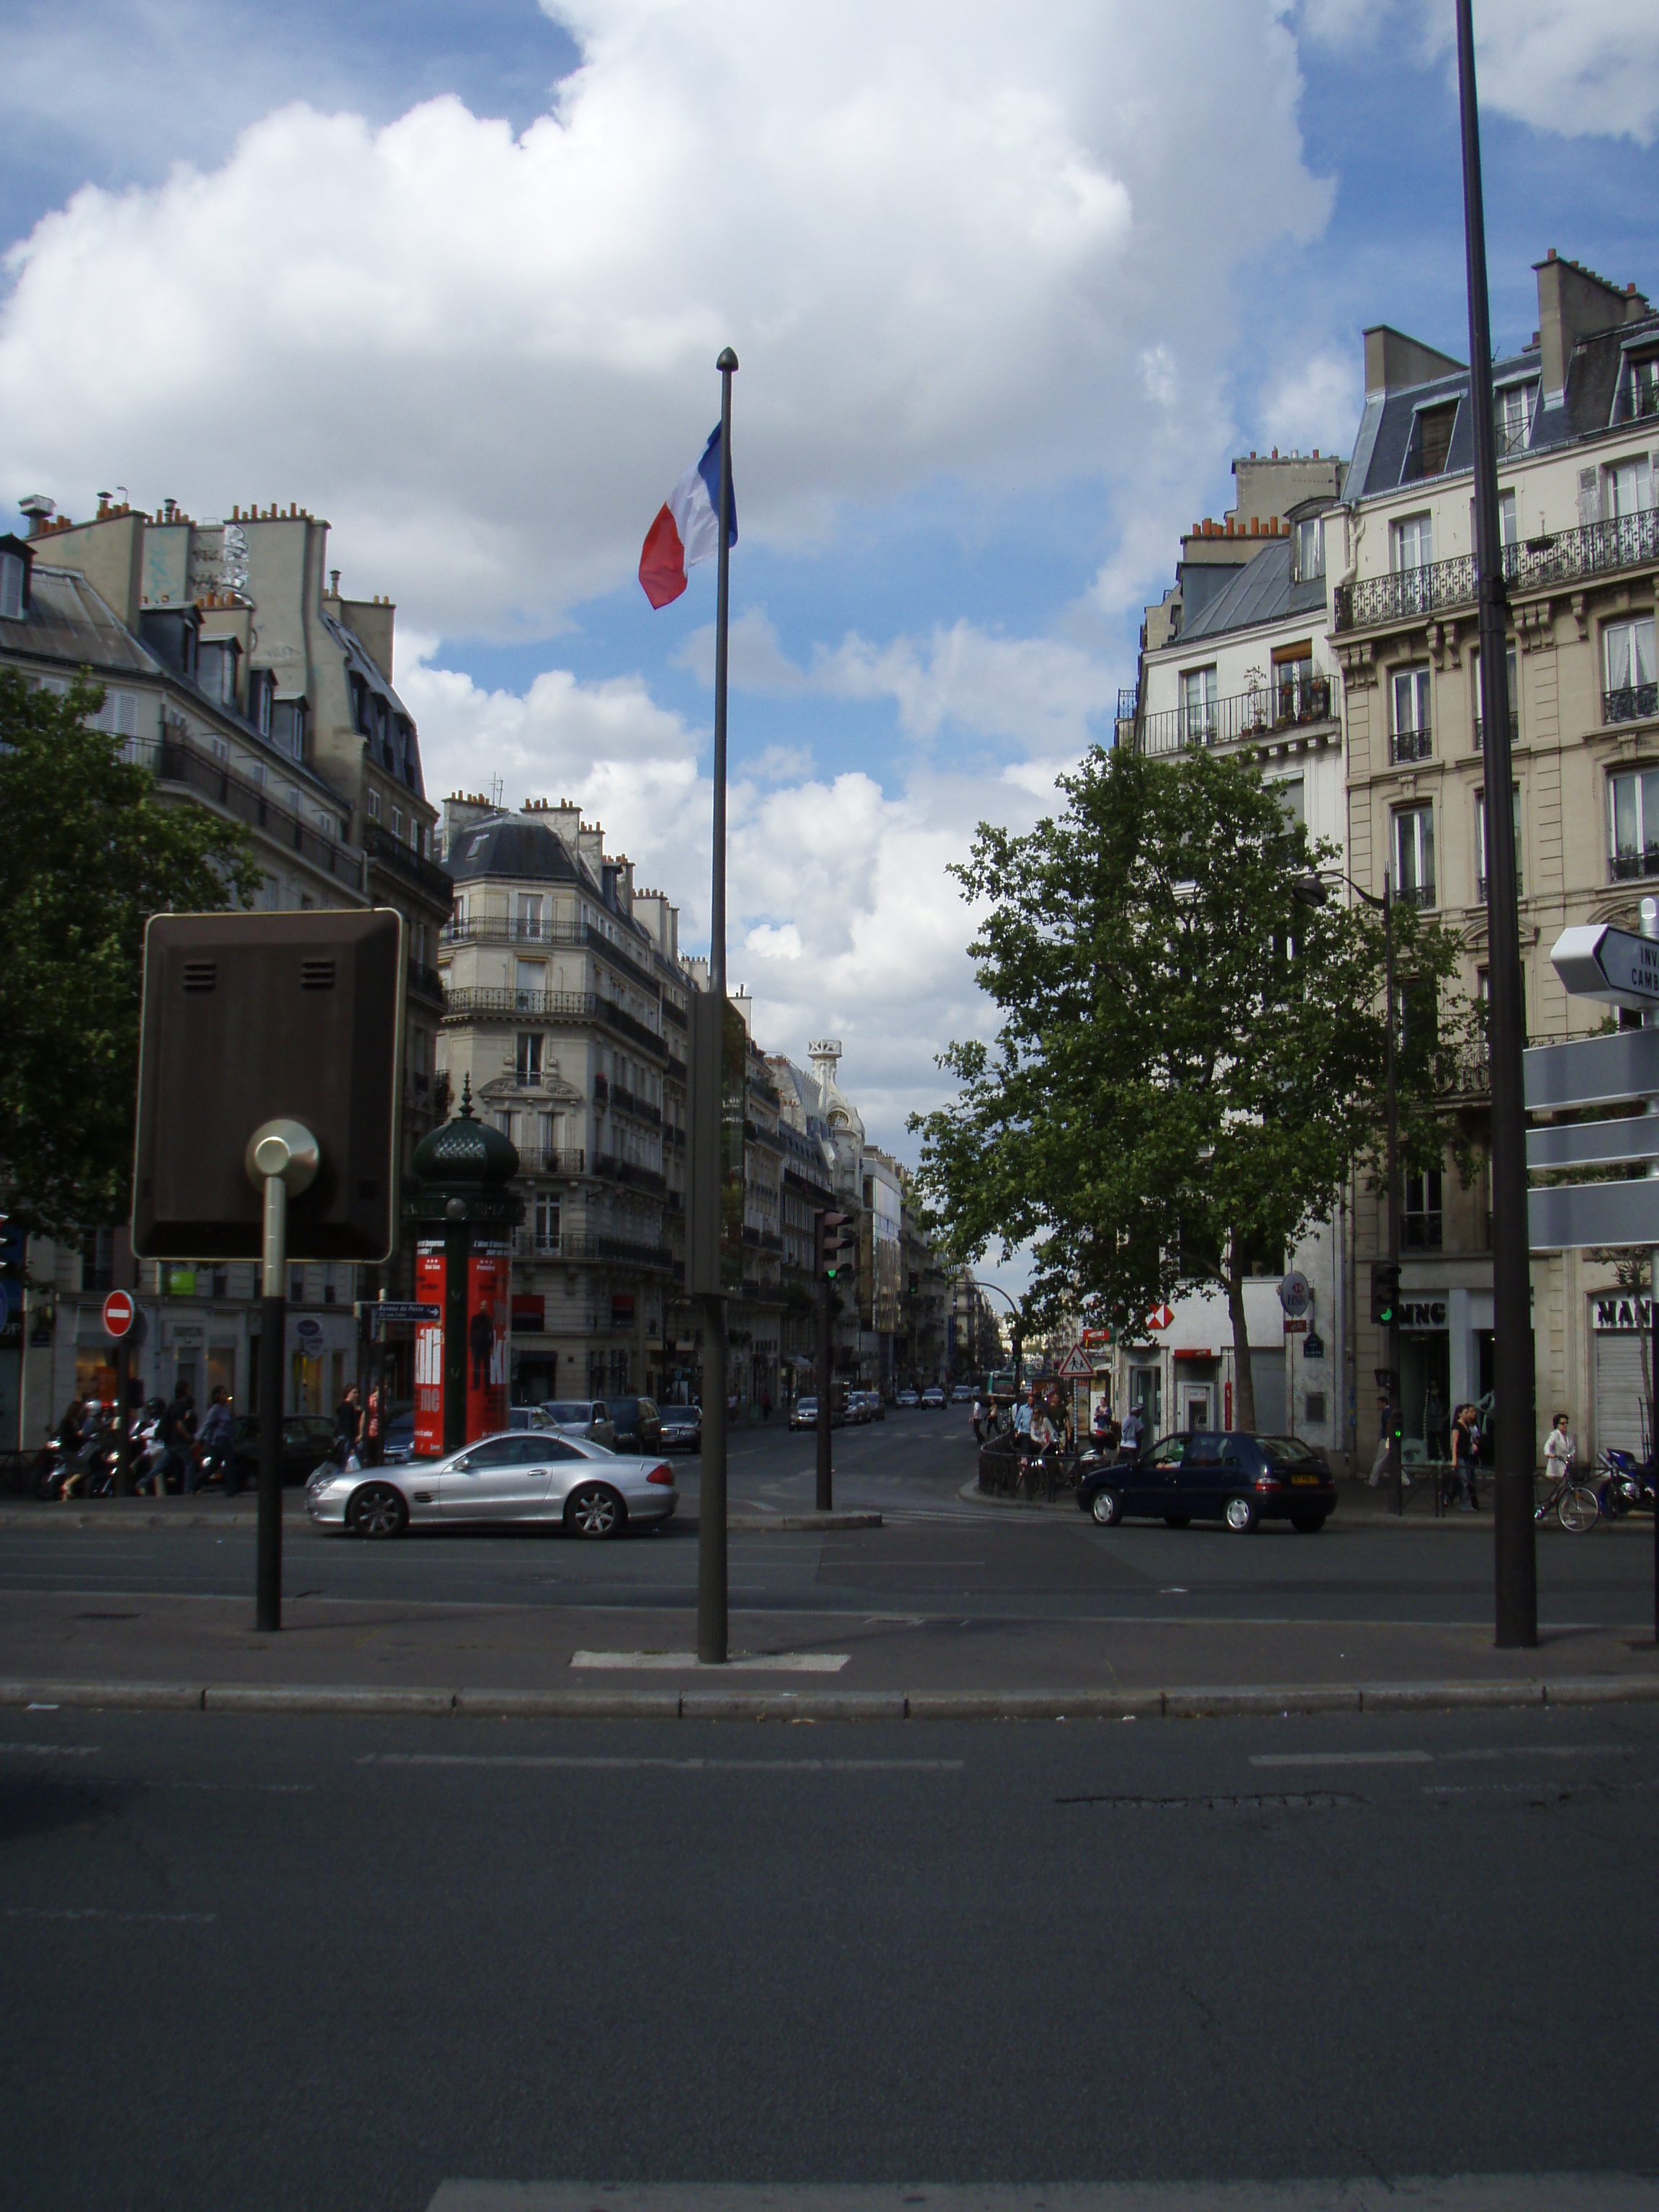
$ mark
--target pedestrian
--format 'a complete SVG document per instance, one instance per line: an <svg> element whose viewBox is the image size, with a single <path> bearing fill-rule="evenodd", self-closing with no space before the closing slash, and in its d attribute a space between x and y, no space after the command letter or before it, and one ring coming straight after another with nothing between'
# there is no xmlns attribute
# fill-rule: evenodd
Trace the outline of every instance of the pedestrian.
<svg viewBox="0 0 1659 2212"><path fill-rule="evenodd" d="M1460 1487L1458 1510L1479 1510L1478 1474L1481 1442L1477 1411L1474 1404L1466 1404L1460 1409L1450 1436L1452 1467Z"/></svg>
<svg viewBox="0 0 1659 2212"><path fill-rule="evenodd" d="M335 1415L335 1436L341 1462L356 1449L361 1425L361 1414L358 1389L354 1385L346 1388Z"/></svg>
<svg viewBox="0 0 1659 2212"><path fill-rule="evenodd" d="M155 1442L161 1449L155 1470L157 1498L165 1494L169 1479L175 1478L181 1489L185 1480L187 1448L192 1437L191 1397L187 1382L181 1380L176 1386L173 1399L164 1406L156 1425Z"/></svg>
<svg viewBox="0 0 1659 2212"><path fill-rule="evenodd" d="M1558 1412L1553 1416L1553 1425L1547 1438L1545 1449L1547 1474L1552 1484L1565 1482L1575 1451L1573 1441L1568 1429L1569 1415L1564 1412Z"/></svg>
<svg viewBox="0 0 1659 2212"><path fill-rule="evenodd" d="M975 1443L983 1443L984 1408L979 1395L975 1393L971 1406L971 1423Z"/></svg>
<svg viewBox="0 0 1659 2212"><path fill-rule="evenodd" d="M1040 1399L1031 1407L1028 1431L1032 1450L1040 1453L1052 1447L1059 1441L1047 1407Z"/></svg>
<svg viewBox="0 0 1659 2212"><path fill-rule="evenodd" d="M1126 1413L1121 1425L1121 1438L1122 1450L1131 1458L1139 1458L1146 1430L1144 1407L1138 1401L1133 1401Z"/></svg>
<svg viewBox="0 0 1659 2212"><path fill-rule="evenodd" d="M105 1445L105 1419L100 1401L88 1397L79 1413L79 1438L59 1497L64 1503L77 1494L81 1487L99 1466Z"/></svg>
<svg viewBox="0 0 1659 2212"><path fill-rule="evenodd" d="M230 1448L234 1425L231 1395L222 1385L213 1386L210 1406L201 1425L198 1443L199 1459L186 1482L187 1490L196 1490L216 1472L222 1474L225 1496L240 1494L240 1480L233 1484L233 1461Z"/></svg>
<svg viewBox="0 0 1659 2212"><path fill-rule="evenodd" d="M363 1420L360 1434L360 1458L363 1466L377 1466L381 1463L382 1440L385 1425L385 1392L383 1384L377 1383L371 1389L365 1406Z"/></svg>
<svg viewBox="0 0 1659 2212"><path fill-rule="evenodd" d="M1444 1461L1448 1455L1449 1446L1447 1417L1447 1403L1437 1380L1431 1377L1426 1389L1424 1413L1425 1454L1431 1461Z"/></svg>

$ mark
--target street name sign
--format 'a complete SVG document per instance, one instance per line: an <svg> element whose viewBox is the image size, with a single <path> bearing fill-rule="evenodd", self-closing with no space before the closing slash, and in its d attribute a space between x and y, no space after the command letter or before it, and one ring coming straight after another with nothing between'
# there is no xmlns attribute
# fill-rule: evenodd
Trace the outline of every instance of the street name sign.
<svg viewBox="0 0 1659 2212"><path fill-rule="evenodd" d="M1631 1030L1534 1048L1522 1054L1524 1105L1528 1112L1550 1112L1605 1105L1659 1093L1659 1028Z"/></svg>
<svg viewBox="0 0 1659 2212"><path fill-rule="evenodd" d="M1636 1011L1659 1010L1659 939L1645 939L1606 924L1571 927L1562 932L1552 950L1551 959L1567 992Z"/></svg>
<svg viewBox="0 0 1659 2212"><path fill-rule="evenodd" d="M106 1334L118 1340L125 1337L131 1330L136 1316L136 1304L130 1292L117 1290L109 1293L103 1301L102 1319Z"/></svg>
<svg viewBox="0 0 1659 2212"><path fill-rule="evenodd" d="M1594 1247L1659 1246L1659 1178L1534 1188L1528 1193L1528 1242L1534 1251Z"/></svg>

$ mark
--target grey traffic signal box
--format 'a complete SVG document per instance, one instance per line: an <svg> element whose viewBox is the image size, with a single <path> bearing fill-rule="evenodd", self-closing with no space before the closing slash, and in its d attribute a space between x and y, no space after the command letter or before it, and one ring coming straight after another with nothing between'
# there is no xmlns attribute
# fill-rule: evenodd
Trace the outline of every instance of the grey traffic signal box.
<svg viewBox="0 0 1659 2212"><path fill-rule="evenodd" d="M287 1249L292 1258L380 1263L395 1243L404 966L402 918L393 910L155 915L147 927L132 1214L132 1249L143 1257L258 1258L261 1247L262 1197L246 1171L245 1148L257 1127L280 1116L301 1121L319 1140L322 1162L314 1182L287 1210Z"/></svg>

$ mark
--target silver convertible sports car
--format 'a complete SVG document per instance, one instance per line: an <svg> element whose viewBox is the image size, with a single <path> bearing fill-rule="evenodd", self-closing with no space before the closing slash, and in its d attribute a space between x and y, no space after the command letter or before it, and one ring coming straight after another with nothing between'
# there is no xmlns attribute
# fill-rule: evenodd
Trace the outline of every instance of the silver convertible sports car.
<svg viewBox="0 0 1659 2212"><path fill-rule="evenodd" d="M573 1534L596 1540L620 1535L629 1525L665 1521L676 1511L678 1492L672 1470L660 1457L614 1455L598 1444L545 1431L534 1430L495 1434L445 1458L347 1473L327 1462L312 1476L305 1496L310 1520L377 1540L401 1535L410 1525L529 1522L562 1527Z"/></svg>

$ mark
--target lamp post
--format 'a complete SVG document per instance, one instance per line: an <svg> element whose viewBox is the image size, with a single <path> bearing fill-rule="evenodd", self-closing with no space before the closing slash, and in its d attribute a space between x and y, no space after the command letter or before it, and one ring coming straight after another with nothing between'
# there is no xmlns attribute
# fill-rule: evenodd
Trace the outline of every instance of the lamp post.
<svg viewBox="0 0 1659 2212"><path fill-rule="evenodd" d="M1334 869L1309 873L1292 884L1292 896L1299 903L1316 908L1323 906L1328 895L1325 878L1334 875L1346 884L1360 902L1383 916L1385 957L1386 1093L1388 1216L1388 1257L1395 1287L1388 1320L1387 1386L1388 1473L1396 1516L1403 1518L1403 1468L1401 1464L1399 1298L1397 1293L1400 1249L1401 1195L1398 1184L1398 1130L1397 1054L1392 880L1391 871L1385 867L1383 891L1381 897L1360 886L1346 871Z"/></svg>
<svg viewBox="0 0 1659 2212"><path fill-rule="evenodd" d="M1022 1350L1024 1321L1023 1309L1006 1291L1000 1285L988 1282L976 1282L976 1287L985 1291L993 1291L1008 1303L1013 1317L1012 1331L1015 1370L1016 1400L1019 1397L1023 1374Z"/></svg>

